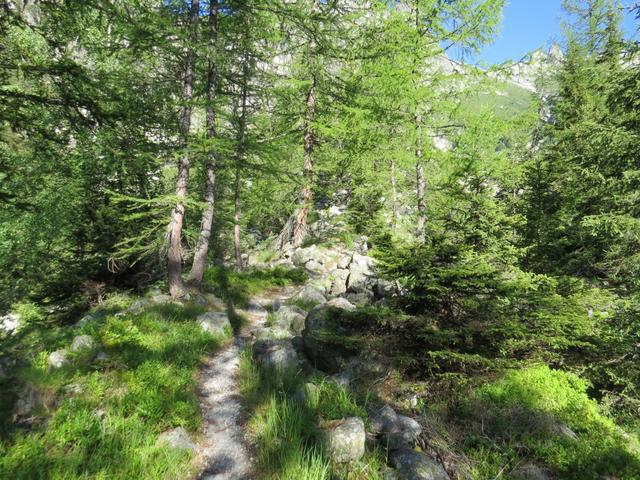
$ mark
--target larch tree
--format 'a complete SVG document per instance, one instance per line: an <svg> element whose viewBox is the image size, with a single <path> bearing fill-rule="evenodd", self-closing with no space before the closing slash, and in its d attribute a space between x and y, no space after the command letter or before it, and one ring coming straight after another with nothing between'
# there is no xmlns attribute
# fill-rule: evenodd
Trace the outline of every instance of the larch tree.
<svg viewBox="0 0 640 480"><path fill-rule="evenodd" d="M185 213L185 205L184 200L188 192L188 188L190 165L190 155L187 149L191 127L192 105L194 82L195 46L198 35L198 27L200 12L199 0L192 0L188 12L187 24L188 34L185 39L184 54L184 67L182 78L181 106L179 113L179 124L182 143L181 147L183 151L180 156L178 167L178 172L175 189L176 203L171 214L171 221L168 228L167 241L168 248L167 253L167 269L169 289L172 297L182 297L185 293L185 285L182 278L182 235Z"/></svg>

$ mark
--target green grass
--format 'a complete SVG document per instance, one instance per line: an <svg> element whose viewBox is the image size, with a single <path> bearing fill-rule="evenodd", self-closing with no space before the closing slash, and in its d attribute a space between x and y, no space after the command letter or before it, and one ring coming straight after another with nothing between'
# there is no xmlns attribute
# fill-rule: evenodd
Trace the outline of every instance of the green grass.
<svg viewBox="0 0 640 480"><path fill-rule="evenodd" d="M149 308L139 313L116 317L110 314L79 329L61 328L45 324L30 324L13 346L13 355L18 355L23 365L0 385L3 418L0 445L0 479L71 479L88 478L129 479L133 478L160 479L185 478L193 469L190 454L156 445L157 434L180 425L194 434L198 431L200 419L196 392L197 372L202 356L220 346L224 339L216 338L201 330L193 321L202 311L201 307L168 304ZM68 347L72 336L81 333L93 335L110 358L99 364L86 355L76 356L70 366L52 372L47 366L48 353L58 348ZM36 410L37 420L32 428L20 428L11 422L9 405L14 403L18 390L28 383L48 402L48 409L43 406Z"/></svg>
<svg viewBox="0 0 640 480"><path fill-rule="evenodd" d="M343 387L319 377L308 379L298 371L281 371L259 368L253 361L248 350L242 356L240 370L240 387L251 413L248 428L257 445L257 468L263 479L294 480L302 479L317 480L376 480L384 478L382 473L385 463L384 455L379 451L370 452L360 461L348 466L334 465L324 454L319 423L351 416L358 416L366 419L366 413L363 407L357 404L352 394ZM302 402L294 394L308 381L313 381L318 390L308 393Z"/></svg>
<svg viewBox="0 0 640 480"><path fill-rule="evenodd" d="M211 291L227 302L240 307L245 307L252 296L260 293L272 287L292 285L304 283L308 277L304 269L290 269L279 267L264 270L254 269L249 269L241 272L237 272L223 267L212 267L205 272L203 283L204 289Z"/></svg>
<svg viewBox="0 0 640 480"><path fill-rule="evenodd" d="M597 403L586 394L588 385L576 375L542 366L535 366L516 371L509 372L501 379L478 388L462 410L459 421L464 422L467 435L463 446L467 454L476 461L478 478L493 478L501 471L509 471L507 467L528 461L549 467L558 473L559 478L570 480L594 480L606 477L627 480L640 479L640 453L637 439L623 433L610 418L603 414ZM561 424L575 433L575 438L560 434L558 428ZM477 425L481 417L482 425Z"/></svg>

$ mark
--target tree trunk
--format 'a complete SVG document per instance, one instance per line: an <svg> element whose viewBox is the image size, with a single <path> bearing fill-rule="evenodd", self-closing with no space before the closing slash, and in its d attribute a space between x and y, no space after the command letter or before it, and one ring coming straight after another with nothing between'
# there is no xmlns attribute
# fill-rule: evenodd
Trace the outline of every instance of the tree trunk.
<svg viewBox="0 0 640 480"><path fill-rule="evenodd" d="M314 75L312 84L308 92L306 101L307 111L305 123L304 148L304 164L305 184L300 194L298 211L296 215L293 231L293 246L300 246L305 238L307 229L307 219L312 200L313 193L312 189L313 175L313 151L315 140L313 125L315 119L316 103L316 81Z"/></svg>
<svg viewBox="0 0 640 480"><path fill-rule="evenodd" d="M185 207L181 199L187 196L190 161L189 156L186 150L191 123L193 88L194 78L193 72L195 59L193 47L197 38L197 27L199 8L199 0L192 0L191 8L189 14L189 22L191 30L190 41L186 54L182 84L182 105L179 116L179 123L182 139L182 147L184 151L179 162L175 193L178 200L172 212L171 219L168 229L168 250L167 257L168 279L169 289L172 297L177 298L185 295L185 287L182 278L182 264L181 237L185 211Z"/></svg>
<svg viewBox="0 0 640 480"><path fill-rule="evenodd" d="M421 118L419 114L415 114L415 125L416 141L415 146L416 168L416 182L418 214L417 217L417 238L420 243L424 243L426 238L425 232L426 216L425 191L425 184L423 158L421 131Z"/></svg>
<svg viewBox="0 0 640 480"><path fill-rule="evenodd" d="M243 59L240 113L238 118L237 137L236 165L235 178L234 203L234 241L235 263L236 270L240 271L245 267L242 260L240 223L241 217L241 173L242 165L245 159L246 141L247 111L247 106L250 70L249 65L250 58L247 56ZM249 49L248 39L245 35L245 48ZM245 25L245 33L248 32L249 27Z"/></svg>
<svg viewBox="0 0 640 480"><path fill-rule="evenodd" d="M207 262L214 211L216 170L216 162L215 153L210 150L207 157L205 182L205 207L202 215L200 233L194 254L193 262L188 281L193 287L200 288ZM215 137L215 111L213 105L215 99L217 80L217 73L215 59L217 35L218 0L210 0L209 19L209 60L207 74L207 85L206 136L209 141ZM208 149L213 148L208 144Z"/></svg>
<svg viewBox="0 0 640 480"><path fill-rule="evenodd" d="M392 231L396 232L395 231L397 227L398 217L399 219L398 203L396 169L396 165L394 160L392 158L391 163L391 176L392 198L392 218L391 225Z"/></svg>
<svg viewBox="0 0 640 480"><path fill-rule="evenodd" d="M240 226L241 211L240 190L240 165L236 165L235 179L234 202L234 236L233 234L234 241L235 263L235 267L237 271L241 271L243 268L241 245Z"/></svg>

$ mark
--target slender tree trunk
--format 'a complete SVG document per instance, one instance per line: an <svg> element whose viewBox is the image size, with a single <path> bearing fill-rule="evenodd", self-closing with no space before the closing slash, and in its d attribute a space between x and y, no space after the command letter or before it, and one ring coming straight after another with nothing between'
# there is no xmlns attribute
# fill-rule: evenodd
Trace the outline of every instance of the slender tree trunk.
<svg viewBox="0 0 640 480"><path fill-rule="evenodd" d="M188 281L193 287L200 288L206 266L214 212L216 169L216 162L215 153L210 150L205 167L205 206L202 216L199 238L195 249L193 262ZM207 77L206 137L210 140L215 137L215 112L213 104L215 99L217 82L217 73L215 59L217 44L217 24L218 0L210 0L209 19L209 57ZM207 147L211 149L211 144Z"/></svg>
<svg viewBox="0 0 640 480"><path fill-rule="evenodd" d="M238 120L237 139L236 162L235 180L234 201L234 241L235 263L236 270L240 271L245 267L242 260L241 241L241 230L240 226L241 216L241 173L242 165L245 159L246 143L247 109L248 92L249 84L250 68L249 63L250 59L247 54L243 60L242 75L240 114ZM248 42L249 40L245 35L245 49L249 48ZM245 26L247 32L249 27Z"/></svg>
<svg viewBox="0 0 640 480"><path fill-rule="evenodd" d="M237 271L241 271L244 267L242 259L241 242L241 233L240 229L241 209L240 182L240 165L237 163L235 174L234 204L234 230L233 230L235 261L235 267Z"/></svg>
<svg viewBox="0 0 640 480"><path fill-rule="evenodd" d="M187 47L182 84L182 105L179 116L179 123L182 139L182 146L184 150L179 162L175 193L178 200L172 212L171 219L168 229L168 251L167 255L168 281L171 296L175 298L183 296L185 292L185 287L182 278L182 264L181 237L185 212L185 207L182 200L187 194L189 176L190 158L186 150L191 123L192 108L190 104L193 96L194 70L195 55L192 46L197 38L197 27L199 8L199 0L192 0L191 8L189 14L189 20L191 31L189 46Z"/></svg>
<svg viewBox="0 0 640 480"><path fill-rule="evenodd" d="M399 217L398 204L396 169L395 160L391 159L391 176L392 198L392 218L391 225L392 231L395 231L397 227L398 217Z"/></svg>
<svg viewBox="0 0 640 480"><path fill-rule="evenodd" d="M316 105L316 80L314 75L312 84L308 92L306 101L307 113L306 112L304 143L304 166L305 182L299 198L299 205L293 229L293 245L297 246L301 245L306 235L307 227L307 219L312 200L313 192L313 151L315 140L313 125L315 119Z"/></svg>
<svg viewBox="0 0 640 480"><path fill-rule="evenodd" d="M421 135L422 131L421 124L421 118L419 114L415 114L415 126L416 140L415 147L416 169L416 182L418 214L417 217L417 238L420 243L424 243L426 237L425 232L426 216L425 189L424 166L423 161L422 140Z"/></svg>

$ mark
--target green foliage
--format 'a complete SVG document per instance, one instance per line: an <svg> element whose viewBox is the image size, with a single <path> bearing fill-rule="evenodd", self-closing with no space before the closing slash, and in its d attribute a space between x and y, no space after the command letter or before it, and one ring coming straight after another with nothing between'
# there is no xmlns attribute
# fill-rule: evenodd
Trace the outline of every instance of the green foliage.
<svg viewBox="0 0 640 480"><path fill-rule="evenodd" d="M247 305L250 297L270 288L303 283L308 278L305 269L289 269L282 267L274 267L266 270L256 269L251 269L240 272L236 272L223 267L211 267L204 274L203 287L210 290L224 300L243 307Z"/></svg>
<svg viewBox="0 0 640 480"><path fill-rule="evenodd" d="M53 398L55 404L49 411L40 409L36 423L32 429L24 429L3 421L4 428L1 445L0 477L24 479L43 478L67 479L106 476L117 479L140 477L157 479L178 477L194 470L189 453L156 445L157 434L180 425L195 434L200 425L195 375L203 355L220 345L223 339L215 338L200 329L193 320L202 310L198 307L183 308L175 304L149 308L140 313L117 316L110 315L87 323L79 333L87 333L99 340L109 359L102 363L74 358L71 365L57 371L49 371L46 360L48 351L69 345L71 332L60 330L57 342L51 334L37 336L37 328L26 332L22 343L14 348L14 354L19 355L25 366L17 370L0 394L2 400L12 396L27 383L35 389L40 399ZM11 414L11 408L3 409L3 417Z"/></svg>
<svg viewBox="0 0 640 480"><path fill-rule="evenodd" d="M473 433L465 442L469 453L485 461L489 450L501 460L494 461L497 466L505 462L513 468L520 460L513 445L520 444L524 446L532 459L554 469L562 479L594 479L613 474L622 479L635 479L640 471L640 459L637 441L621 431L612 420L604 415L596 402L587 396L587 383L576 375L542 366L535 366L518 371L509 372L502 379L478 388L473 397L465 406L465 418L470 419ZM482 427L478 428L479 414L482 418Z"/></svg>
<svg viewBox="0 0 640 480"><path fill-rule="evenodd" d="M242 356L240 370L241 391L247 400L250 411L249 429L258 447L257 465L264 478L275 479L307 479L327 480L337 478L347 480L377 480L383 478L384 458L380 451L369 452L362 461L346 466L333 465L324 454L321 431L319 427L320 422L339 419L349 416L366 417L366 411L356 403L353 394L344 387L328 380L311 379L317 388L304 388L304 398L299 397L307 379L298 371L281 371L259 367L253 362L249 349Z"/></svg>

